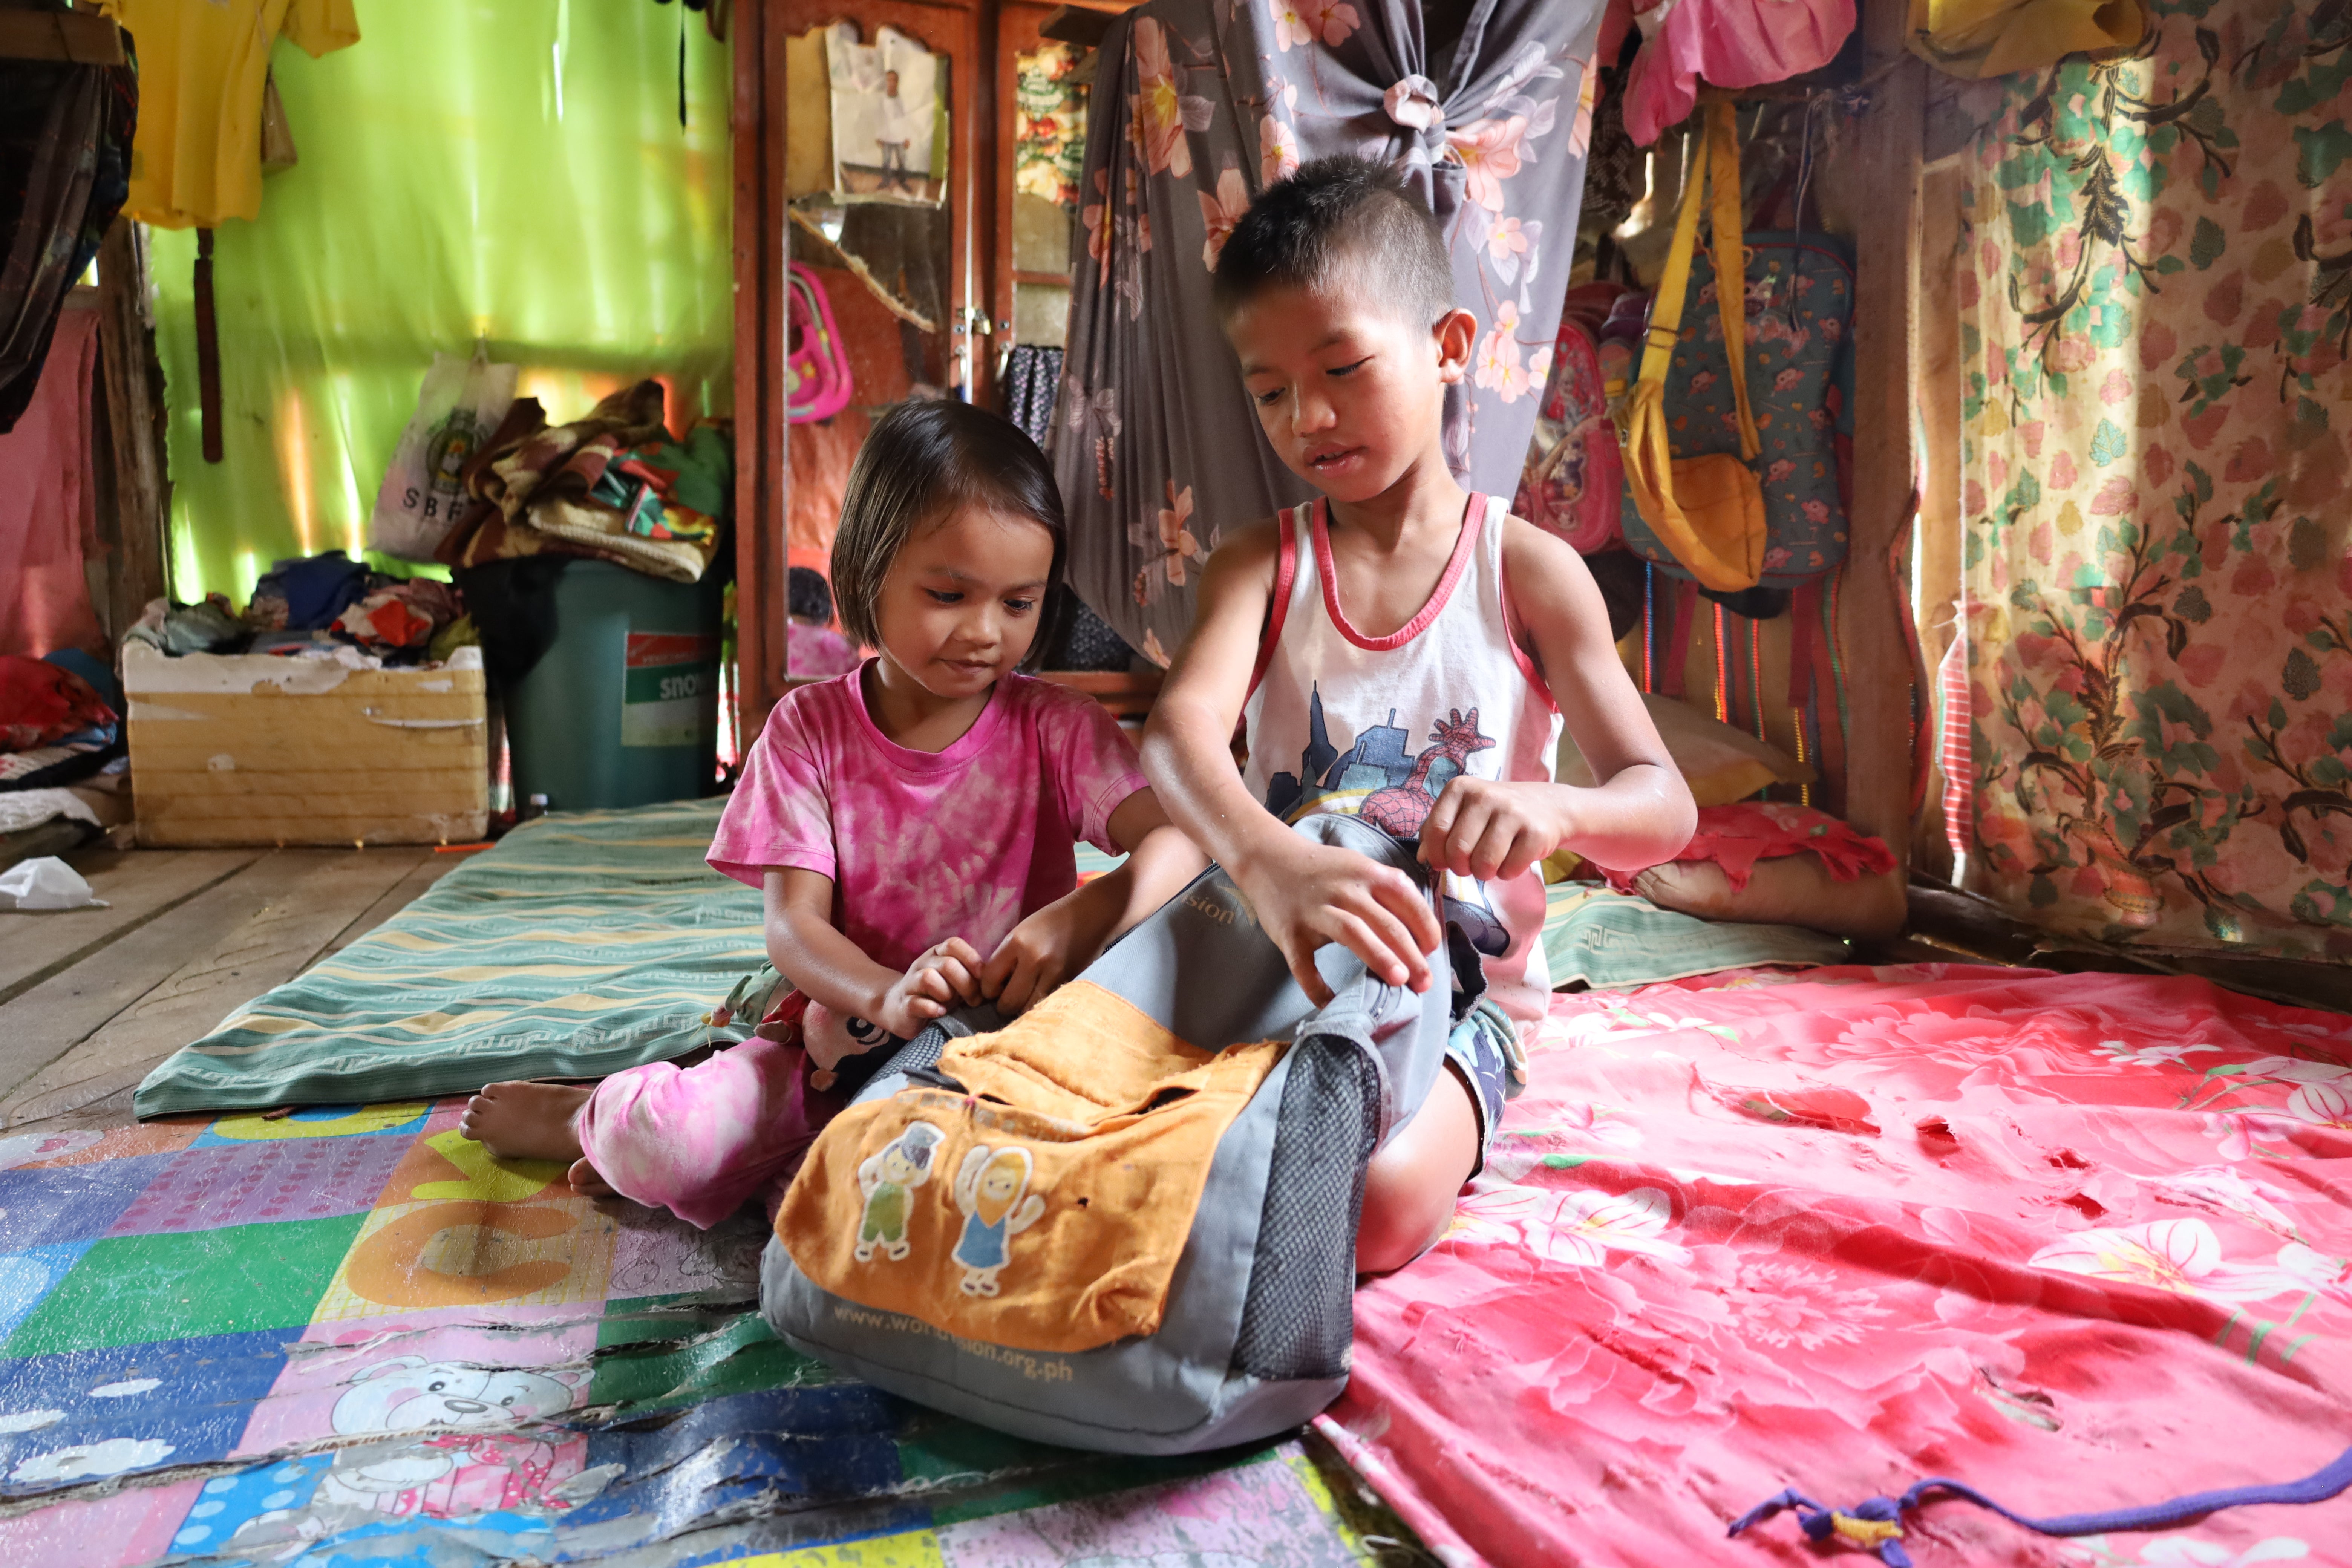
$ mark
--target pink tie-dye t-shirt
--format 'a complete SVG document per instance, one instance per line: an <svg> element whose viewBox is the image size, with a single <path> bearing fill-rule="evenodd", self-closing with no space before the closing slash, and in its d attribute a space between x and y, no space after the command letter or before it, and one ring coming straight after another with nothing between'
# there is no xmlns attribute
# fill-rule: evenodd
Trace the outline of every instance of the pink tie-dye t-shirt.
<svg viewBox="0 0 2352 1568"><path fill-rule="evenodd" d="M1074 845L1079 838L1116 855L1108 819L1129 796L1147 786L1132 746L1108 712L1082 693L1026 677L1006 675L971 730L940 753L909 750L888 740L873 722L862 696L860 671L793 690L777 705L749 756L707 858L715 869L757 888L766 868L803 868L835 880L833 921L870 959L896 970L949 937L962 937L985 959L1023 918L1070 892L1076 886Z"/></svg>

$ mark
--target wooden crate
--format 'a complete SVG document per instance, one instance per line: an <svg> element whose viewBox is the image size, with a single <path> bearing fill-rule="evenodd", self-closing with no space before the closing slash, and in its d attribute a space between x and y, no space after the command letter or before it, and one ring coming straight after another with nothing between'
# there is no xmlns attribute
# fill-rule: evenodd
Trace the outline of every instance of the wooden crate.
<svg viewBox="0 0 2352 1568"><path fill-rule="evenodd" d="M478 842L488 829L488 771L485 686L477 649L463 650L448 666L428 669L354 670L331 662L263 656L168 656L135 642L123 653L130 757L138 843L156 847Z"/></svg>

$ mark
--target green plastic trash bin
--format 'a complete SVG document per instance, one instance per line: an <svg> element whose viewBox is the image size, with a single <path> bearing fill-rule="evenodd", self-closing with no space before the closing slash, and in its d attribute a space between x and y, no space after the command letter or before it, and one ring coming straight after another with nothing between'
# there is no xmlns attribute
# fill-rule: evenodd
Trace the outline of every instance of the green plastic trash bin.
<svg viewBox="0 0 2352 1568"><path fill-rule="evenodd" d="M723 584L709 578L693 585L666 581L604 562L578 559L565 567L554 590L556 637L530 674L503 695L514 798L518 806L541 795L554 811L614 808L703 796L714 786Z"/></svg>

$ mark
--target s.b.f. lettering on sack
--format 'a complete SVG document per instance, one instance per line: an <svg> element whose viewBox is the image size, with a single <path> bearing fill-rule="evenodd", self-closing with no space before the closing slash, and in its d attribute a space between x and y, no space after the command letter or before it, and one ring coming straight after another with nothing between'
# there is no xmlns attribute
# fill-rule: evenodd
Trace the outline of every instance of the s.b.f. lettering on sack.
<svg viewBox="0 0 2352 1568"><path fill-rule="evenodd" d="M470 358L437 353L420 387L416 408L393 456L373 509L369 544L384 554L428 562L464 507L463 471L503 418L513 400L519 367L490 363L485 348L478 344Z"/></svg>

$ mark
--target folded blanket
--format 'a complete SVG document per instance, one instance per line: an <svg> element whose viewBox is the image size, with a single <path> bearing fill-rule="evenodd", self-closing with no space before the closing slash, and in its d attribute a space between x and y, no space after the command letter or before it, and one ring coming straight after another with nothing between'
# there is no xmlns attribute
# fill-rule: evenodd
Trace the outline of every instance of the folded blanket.
<svg viewBox="0 0 2352 1568"><path fill-rule="evenodd" d="M1675 862L1709 861L1722 868L1734 892L1745 888L1758 860L1808 852L1819 858L1835 881L1850 882L1864 875L1885 875L1896 868L1893 857L1882 842L1826 814L1806 806L1766 802L1703 807L1698 812L1698 826L1689 844L1675 858ZM1608 879L1620 891L1633 891L1635 873L1608 870Z"/></svg>
<svg viewBox="0 0 2352 1568"><path fill-rule="evenodd" d="M536 399L518 399L489 442L469 461L462 475L472 501L436 553L453 568L549 552L604 559L676 582L698 582L715 557L732 478L731 440L726 422L703 422L682 442L672 439L664 422L664 391L658 381L647 380L604 398L582 419L551 429Z"/></svg>

